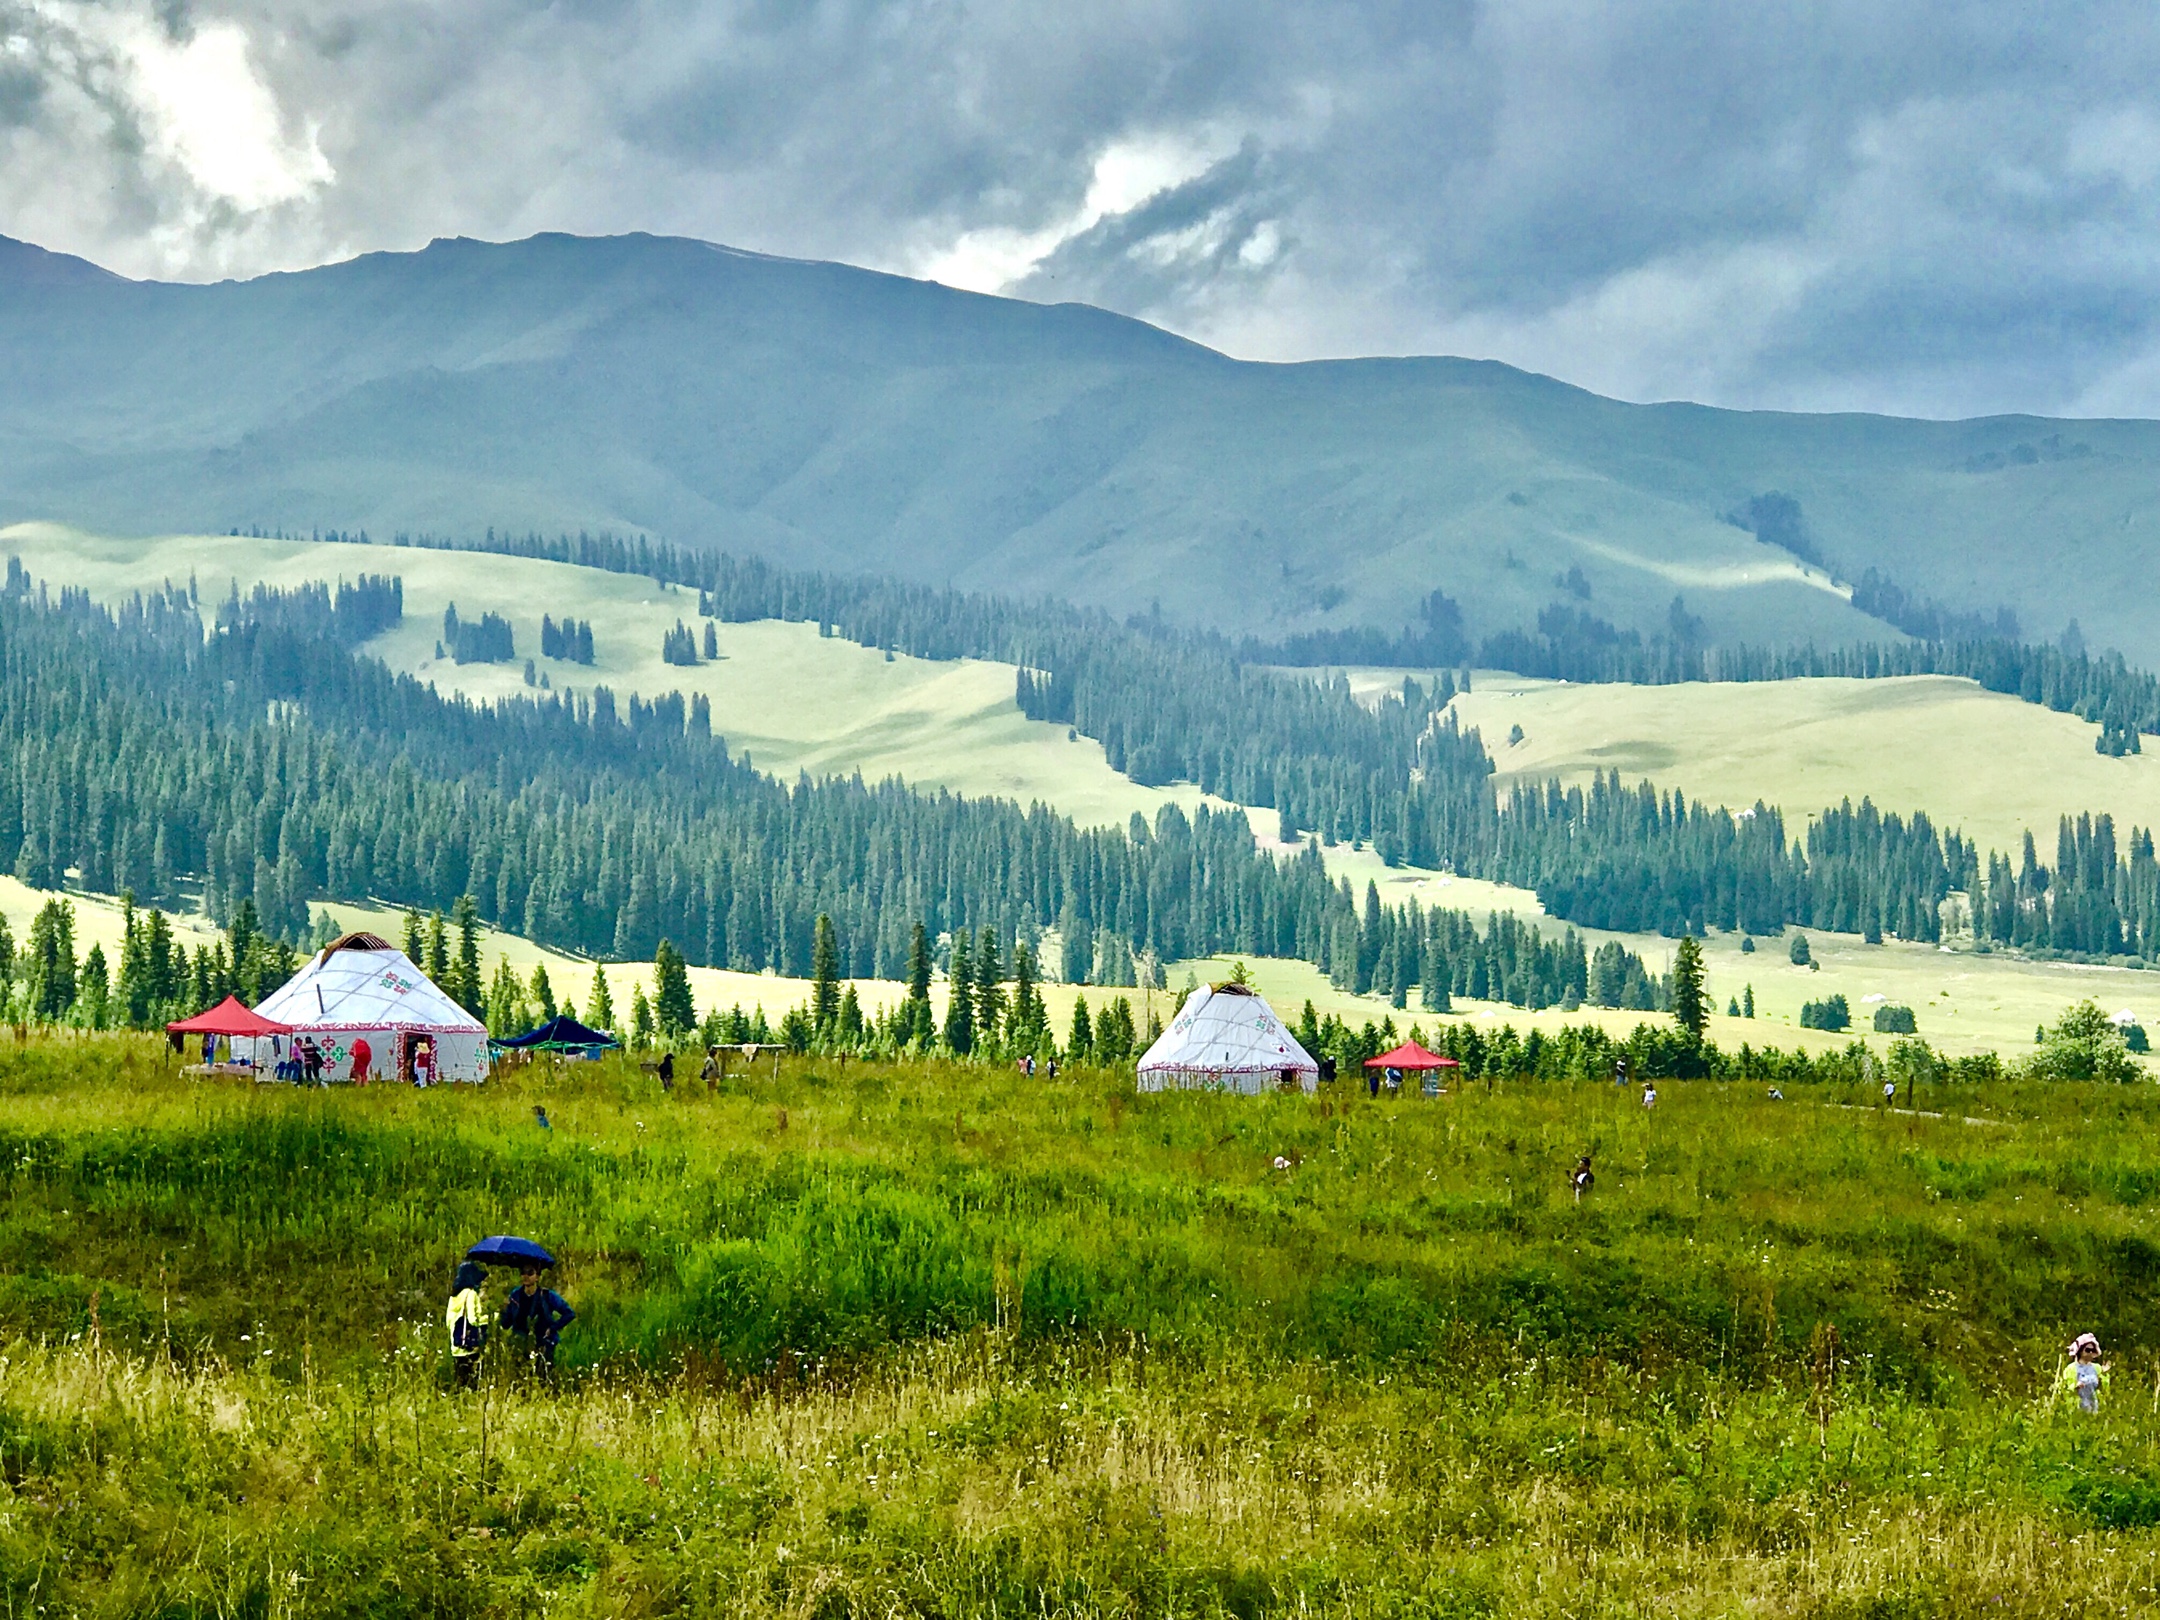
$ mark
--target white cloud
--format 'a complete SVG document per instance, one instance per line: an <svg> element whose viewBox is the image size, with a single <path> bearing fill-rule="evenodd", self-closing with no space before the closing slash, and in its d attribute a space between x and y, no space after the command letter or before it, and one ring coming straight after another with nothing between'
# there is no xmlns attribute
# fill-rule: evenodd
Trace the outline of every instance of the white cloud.
<svg viewBox="0 0 2160 1620"><path fill-rule="evenodd" d="M315 130L289 133L271 90L252 68L245 31L229 22L202 25L183 43L174 43L146 19L129 17L115 31L137 101L148 125L153 150L176 165L206 195L251 212L298 198L335 180L335 172L319 148Z"/></svg>
<svg viewBox="0 0 2160 1620"><path fill-rule="evenodd" d="M1218 132L1179 132L1122 138L1106 145L1094 158L1082 203L1048 224L1031 230L996 227L965 231L949 244L915 260L909 272L963 290L996 293L1015 286L1062 245L1110 218L1122 215L1199 176L1236 149L1237 141Z"/></svg>

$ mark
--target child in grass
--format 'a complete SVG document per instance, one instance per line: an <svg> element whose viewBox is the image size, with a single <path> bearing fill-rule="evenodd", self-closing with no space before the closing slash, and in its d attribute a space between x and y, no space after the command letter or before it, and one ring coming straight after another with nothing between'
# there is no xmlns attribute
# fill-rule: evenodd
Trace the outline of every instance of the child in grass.
<svg viewBox="0 0 2160 1620"><path fill-rule="evenodd" d="M460 1265L455 1275L453 1293L446 1310L446 1326L450 1336L452 1361L456 1385L463 1389L478 1388L481 1356L487 1332L483 1292L486 1280L485 1267L469 1259Z"/></svg>
<svg viewBox="0 0 2160 1620"><path fill-rule="evenodd" d="M2089 1332L2079 1335L2069 1348L2071 1358L2062 1368L2056 1381L2054 1393L2057 1399L2074 1394L2080 1408L2084 1413L2096 1413L2100 1396L2108 1381L2109 1367L2100 1361L2101 1348L2095 1336Z"/></svg>

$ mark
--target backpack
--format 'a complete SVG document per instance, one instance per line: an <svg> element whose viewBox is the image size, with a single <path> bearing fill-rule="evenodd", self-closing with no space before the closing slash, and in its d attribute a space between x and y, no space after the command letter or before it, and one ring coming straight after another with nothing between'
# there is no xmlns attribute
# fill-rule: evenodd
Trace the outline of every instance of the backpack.
<svg viewBox="0 0 2160 1620"><path fill-rule="evenodd" d="M452 1347L454 1351L466 1353L478 1352L483 1348L487 1331L485 1325L460 1312L453 1320L451 1331Z"/></svg>

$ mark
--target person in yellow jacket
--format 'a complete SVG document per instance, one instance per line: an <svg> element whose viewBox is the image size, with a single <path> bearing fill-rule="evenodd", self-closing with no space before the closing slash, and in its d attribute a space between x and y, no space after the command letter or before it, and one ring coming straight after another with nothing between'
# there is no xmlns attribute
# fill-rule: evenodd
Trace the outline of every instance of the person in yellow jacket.
<svg viewBox="0 0 2160 1620"><path fill-rule="evenodd" d="M2092 1333L2083 1333L2069 1347L2071 1359L2059 1371L2053 1390L2055 1399L2060 1400L2074 1395L2081 1410L2086 1413L2097 1413L2100 1396L2108 1382L2109 1367L2100 1361L2101 1347Z"/></svg>
<svg viewBox="0 0 2160 1620"><path fill-rule="evenodd" d="M456 1387L470 1389L478 1387L482 1351L487 1335L487 1311L482 1293L486 1280L485 1267L468 1259L460 1265L454 1279L453 1292L446 1310L446 1326L449 1333Z"/></svg>

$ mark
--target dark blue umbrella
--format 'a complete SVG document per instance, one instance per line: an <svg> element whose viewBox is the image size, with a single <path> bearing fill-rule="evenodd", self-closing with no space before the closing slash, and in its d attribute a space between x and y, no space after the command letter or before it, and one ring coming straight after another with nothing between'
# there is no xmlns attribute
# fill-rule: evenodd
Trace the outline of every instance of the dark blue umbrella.
<svg viewBox="0 0 2160 1620"><path fill-rule="evenodd" d="M481 1241L468 1250L466 1258L488 1264L516 1265L533 1264L546 1267L555 1265L554 1257L545 1249L529 1240L512 1236L492 1236Z"/></svg>

